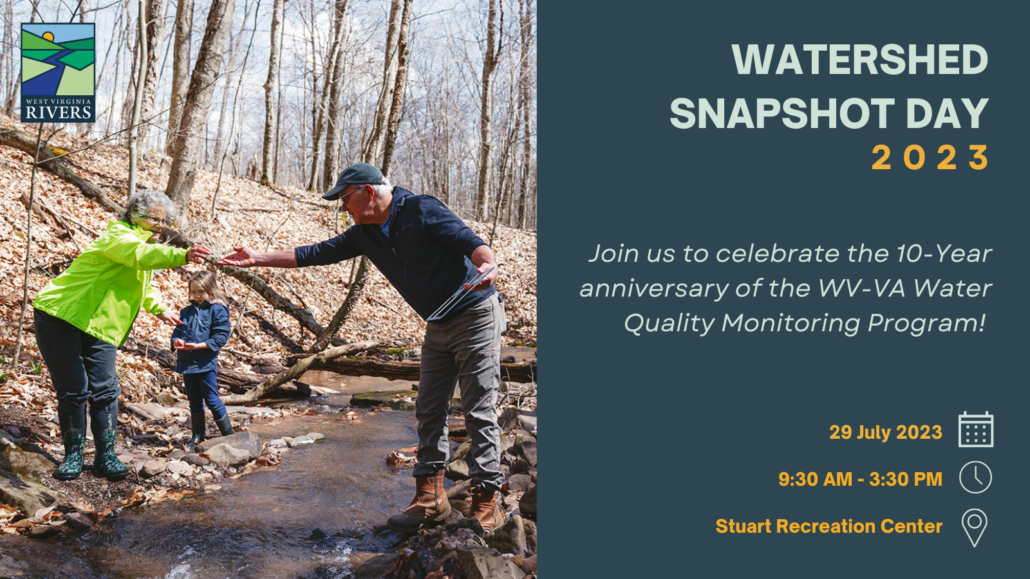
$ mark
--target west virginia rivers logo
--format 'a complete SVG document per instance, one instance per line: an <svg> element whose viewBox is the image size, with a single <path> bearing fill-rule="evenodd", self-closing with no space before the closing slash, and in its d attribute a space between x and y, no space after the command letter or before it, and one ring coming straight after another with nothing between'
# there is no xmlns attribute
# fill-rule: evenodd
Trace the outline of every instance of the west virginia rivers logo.
<svg viewBox="0 0 1030 579"><path fill-rule="evenodd" d="M95 27L93 23L60 24L56 23L22 24L22 62L21 123L95 123L95 86L94 45Z"/></svg>

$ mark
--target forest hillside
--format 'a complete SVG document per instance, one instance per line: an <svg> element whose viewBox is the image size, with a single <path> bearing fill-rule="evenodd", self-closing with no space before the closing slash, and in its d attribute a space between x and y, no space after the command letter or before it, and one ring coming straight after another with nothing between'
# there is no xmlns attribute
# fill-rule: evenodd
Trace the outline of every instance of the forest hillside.
<svg viewBox="0 0 1030 579"><path fill-rule="evenodd" d="M273 189L248 179L221 175L199 169L190 204L189 228L181 233L211 248L219 256L230 252L233 246L246 245L259 250L280 250L321 241L340 233L342 226L336 204L322 201L319 195L292 188ZM40 168L36 173L28 295L30 304L36 292L61 271L117 217L114 212L84 195L80 186ZM30 153L0 144L0 272L0 341L7 359L13 354L21 309L27 232L26 209L32 181ZM286 354L307 349L317 337L297 321L234 278L222 274L219 279L233 303L231 320L243 330L234 334L219 361L230 369L246 374L255 358L285 363ZM497 226L492 244L502 271L497 283L505 299L508 327L505 337L507 344L536 343L536 232ZM416 347L421 340L425 324L374 268L364 293L336 336L347 341L378 341L395 348ZM330 266L291 270L258 269L257 273L275 293L309 312L316 322L325 327L346 298L354 260ZM94 143L69 132L56 132L48 142L54 154L79 151L61 159L68 168L106 193L113 202L125 203L130 159L125 148L107 143ZM118 361L124 398L131 401L147 400L162 390L159 366L145 354L151 348L167 350L172 329L145 312L140 314ZM0 388L0 404L16 403L51 415L55 399L34 344L31 304L26 313L22 367L35 368L36 376L21 376L19 389ZM187 305L186 276L202 266L193 265L156 272L154 283L166 304L177 310ZM172 159L155 152L141 154L138 169L138 187L165 189ZM0 132L17 130L35 140L37 125L25 125L0 114ZM490 243L493 224L467 221L484 240Z"/></svg>

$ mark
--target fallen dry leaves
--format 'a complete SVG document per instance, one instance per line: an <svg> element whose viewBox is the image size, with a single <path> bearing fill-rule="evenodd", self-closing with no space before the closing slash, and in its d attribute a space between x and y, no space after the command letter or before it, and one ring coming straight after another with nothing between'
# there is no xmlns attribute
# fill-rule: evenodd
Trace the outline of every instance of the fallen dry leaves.
<svg viewBox="0 0 1030 579"><path fill-rule="evenodd" d="M148 491L137 485L130 496L119 502L124 506L129 507L142 505L155 504L168 500L175 501L179 501L185 496L196 492L192 490L174 490L167 488L161 488Z"/></svg>

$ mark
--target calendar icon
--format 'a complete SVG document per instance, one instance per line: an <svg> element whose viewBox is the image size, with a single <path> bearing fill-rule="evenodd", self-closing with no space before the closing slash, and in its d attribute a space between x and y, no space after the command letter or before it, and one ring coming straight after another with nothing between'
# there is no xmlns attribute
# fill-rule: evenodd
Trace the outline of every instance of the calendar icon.
<svg viewBox="0 0 1030 579"><path fill-rule="evenodd" d="M959 442L958 446L961 448L992 448L994 445L994 417L987 412L982 415L970 415L965 412L958 417L959 423Z"/></svg>

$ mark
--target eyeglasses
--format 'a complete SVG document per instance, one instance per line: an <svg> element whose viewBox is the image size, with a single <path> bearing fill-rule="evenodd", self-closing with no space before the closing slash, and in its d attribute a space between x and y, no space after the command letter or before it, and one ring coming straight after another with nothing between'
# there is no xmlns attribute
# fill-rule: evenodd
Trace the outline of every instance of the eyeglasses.
<svg viewBox="0 0 1030 579"><path fill-rule="evenodd" d="M143 217L152 223L166 226L170 223L168 219L163 218L159 218L148 215Z"/></svg>
<svg viewBox="0 0 1030 579"><path fill-rule="evenodd" d="M349 197L364 190L364 185L361 185L359 188L344 195L340 199L342 206L346 207L348 202Z"/></svg>

